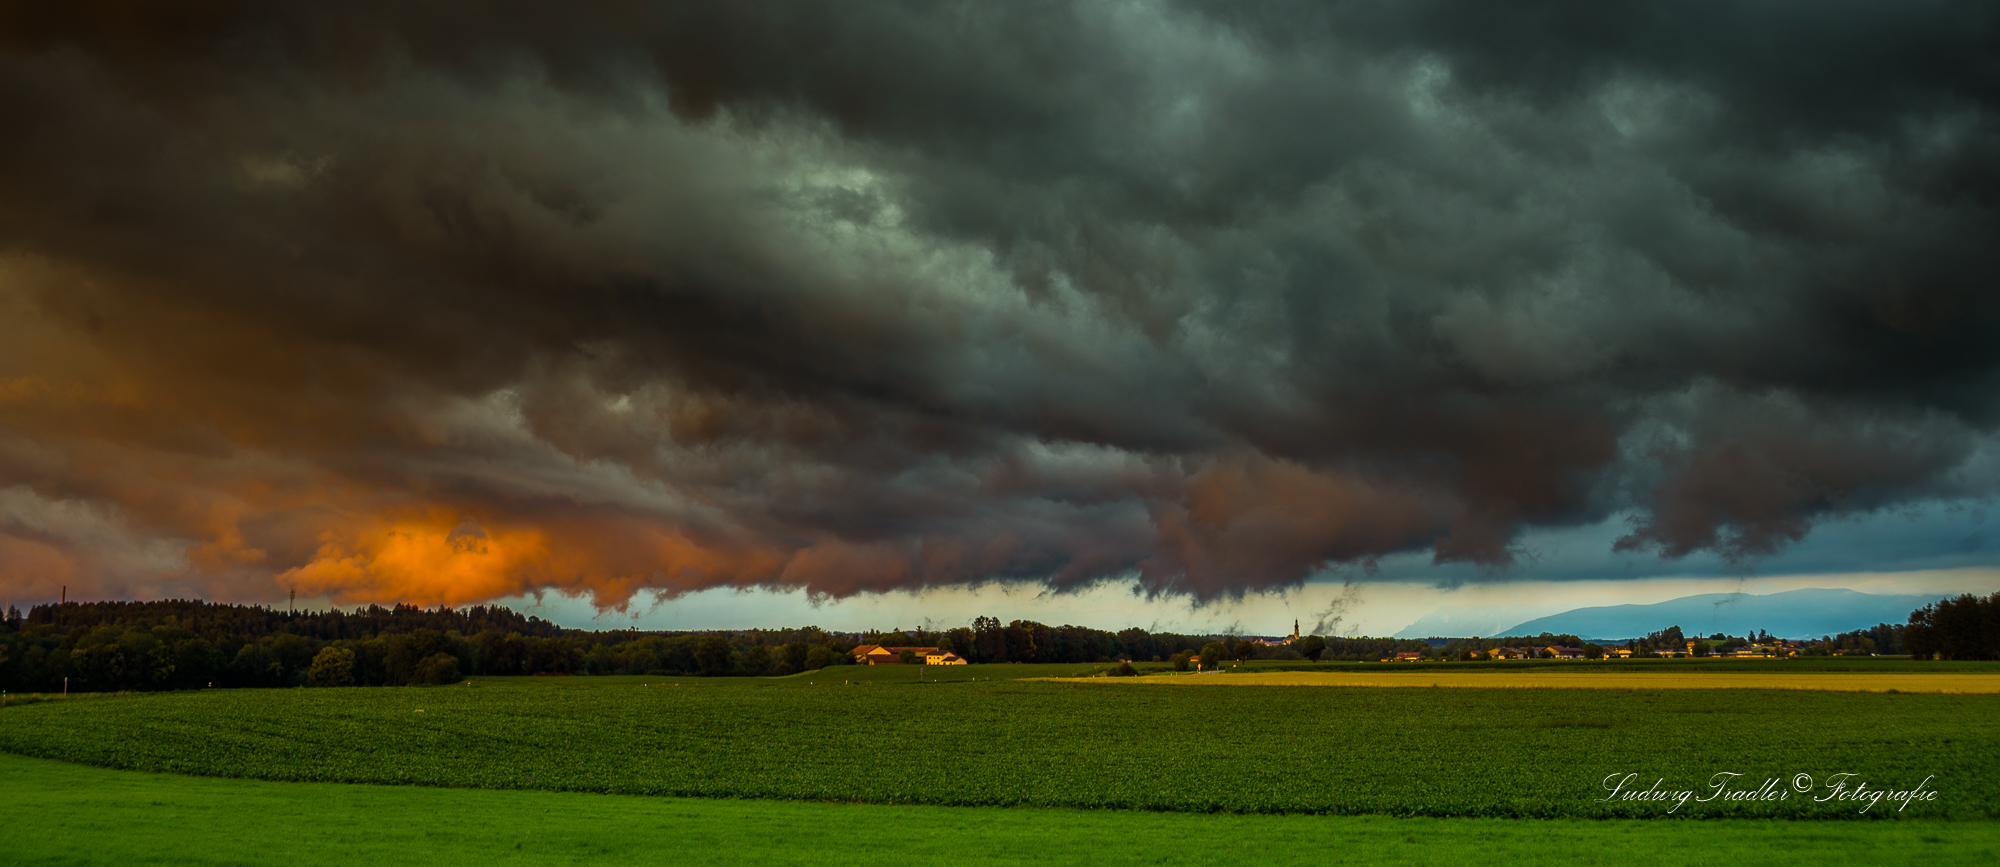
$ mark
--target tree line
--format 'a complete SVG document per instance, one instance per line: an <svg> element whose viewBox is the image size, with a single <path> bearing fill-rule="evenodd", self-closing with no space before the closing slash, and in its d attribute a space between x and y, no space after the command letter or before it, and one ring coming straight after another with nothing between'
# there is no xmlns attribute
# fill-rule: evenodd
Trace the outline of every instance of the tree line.
<svg viewBox="0 0 2000 867"><path fill-rule="evenodd" d="M1901 655L1907 653L1904 638L1908 628L1902 624L1879 623L1875 626L1823 637L1818 644L1803 651L1807 655Z"/></svg>
<svg viewBox="0 0 2000 867"><path fill-rule="evenodd" d="M1596 659L1606 650L1569 634L1447 640L1312 636L1276 645L1230 636L1153 633L1136 627L1114 632L1079 626L979 617L966 627L837 634L814 627L730 632L690 632L570 629L499 606L427 609L406 605L304 613L186 599L151 602L75 602L36 606L24 614L10 606L0 621L0 690L25 692L159 690L198 688L431 684L456 682L466 676L567 675L772 676L853 663L852 649L862 644L940 648L976 663L1170 662L1180 670L1246 660L1365 661L1414 652L1435 659L1479 659L1502 647L1573 647ZM2000 592L1988 597L1959 596L1914 611L1908 625L1885 624L1825 638L1804 653L1908 653L1920 659L2000 659ZM1626 643L1636 656L1687 645L1677 625ZM1740 638L1718 635L1696 640L1696 652L1724 652L1769 638L1762 633Z"/></svg>
<svg viewBox="0 0 2000 867"><path fill-rule="evenodd" d="M855 638L813 628L736 633L599 631L569 629L498 606L423 609L415 606L367 607L355 611L299 612L188 600L72 603L36 606L25 614L11 607L0 620L0 689L17 692L156 690L231 687L442 684L474 675L678 674L693 675L781 674L847 662Z"/></svg>
<svg viewBox="0 0 2000 867"><path fill-rule="evenodd" d="M195 688L442 684L469 676L548 675L778 676L855 662L851 650L862 644L938 647L977 663L1082 663L1167 659L1214 638L1129 629L1118 632L980 617L969 628L841 633L814 628L696 632L569 629L498 606L426 609L407 605L305 613L186 599L148 602L73 602L36 606L25 614L10 607L0 622L0 689L15 692L162 690Z"/></svg>

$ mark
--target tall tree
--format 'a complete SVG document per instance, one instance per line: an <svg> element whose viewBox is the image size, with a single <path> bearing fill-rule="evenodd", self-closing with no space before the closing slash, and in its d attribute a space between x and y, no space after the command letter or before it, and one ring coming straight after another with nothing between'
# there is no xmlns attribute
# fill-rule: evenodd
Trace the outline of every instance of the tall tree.
<svg viewBox="0 0 2000 867"><path fill-rule="evenodd" d="M354 676L355 654L351 649L333 646L324 647L315 657L308 672L308 680L314 687L341 687L354 685Z"/></svg>
<svg viewBox="0 0 2000 867"><path fill-rule="evenodd" d="M1219 669L1223 667L1230 657L1229 649L1220 641L1211 641L1203 646L1199 652L1201 665L1205 669Z"/></svg>

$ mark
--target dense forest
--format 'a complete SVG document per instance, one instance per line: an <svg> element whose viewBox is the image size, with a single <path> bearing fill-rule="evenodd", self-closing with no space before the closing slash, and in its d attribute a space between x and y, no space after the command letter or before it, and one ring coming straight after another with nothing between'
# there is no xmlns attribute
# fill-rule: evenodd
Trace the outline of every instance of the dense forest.
<svg viewBox="0 0 2000 867"><path fill-rule="evenodd" d="M2000 660L2000 592L1982 598L1967 594L1944 600L1915 611L1904 631L1903 642L1909 653L1919 659L1976 660Z"/></svg>
<svg viewBox="0 0 2000 867"><path fill-rule="evenodd" d="M1150 633L1136 628L1114 633L1082 627L980 618L969 627L938 631L840 633L814 628L721 632L672 632L568 629L494 605L465 608L369 607L354 611L298 612L185 600L76 603L36 606L24 615L11 607L0 622L0 690L31 692L74 691L146 690L317 685L396 685L455 682L465 676L538 674L781 675L853 662L850 651L860 644L941 647L975 662L1086 662L1164 659L1199 647L1214 637Z"/></svg>

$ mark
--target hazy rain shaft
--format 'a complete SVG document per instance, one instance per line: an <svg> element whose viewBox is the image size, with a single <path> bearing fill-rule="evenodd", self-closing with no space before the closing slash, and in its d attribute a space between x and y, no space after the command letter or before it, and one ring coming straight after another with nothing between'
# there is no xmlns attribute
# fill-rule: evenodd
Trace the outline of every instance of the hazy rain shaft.
<svg viewBox="0 0 2000 867"><path fill-rule="evenodd" d="M0 3L0 579L17 597L190 595L247 602L310 593L345 602L461 603L550 590L621 608L639 592L764 585L826 596L1009 580L1073 589L1109 580L1200 600L1292 587L1319 571L1411 551L1508 570L1522 532L1631 518L1621 551L1752 560L1781 551L1830 518L1993 492L2000 386L2000 12L1982 3L1563 4L1083 3L623 3L592 10L528 3Z"/></svg>

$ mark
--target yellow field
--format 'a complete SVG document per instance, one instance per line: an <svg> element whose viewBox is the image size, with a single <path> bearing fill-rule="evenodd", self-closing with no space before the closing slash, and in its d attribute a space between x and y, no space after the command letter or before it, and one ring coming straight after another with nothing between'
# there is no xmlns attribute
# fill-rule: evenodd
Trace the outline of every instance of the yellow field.
<svg viewBox="0 0 2000 867"><path fill-rule="evenodd" d="M1409 671L1356 672L1236 672L1088 679L1094 682L1189 685L1507 688L1616 689L1783 689L1830 691L1980 694L2000 694L2000 673L1873 673L1687 672L1630 672L1538 670L1482 671L1424 669ZM1049 680L1085 680L1074 678L1045 678Z"/></svg>

